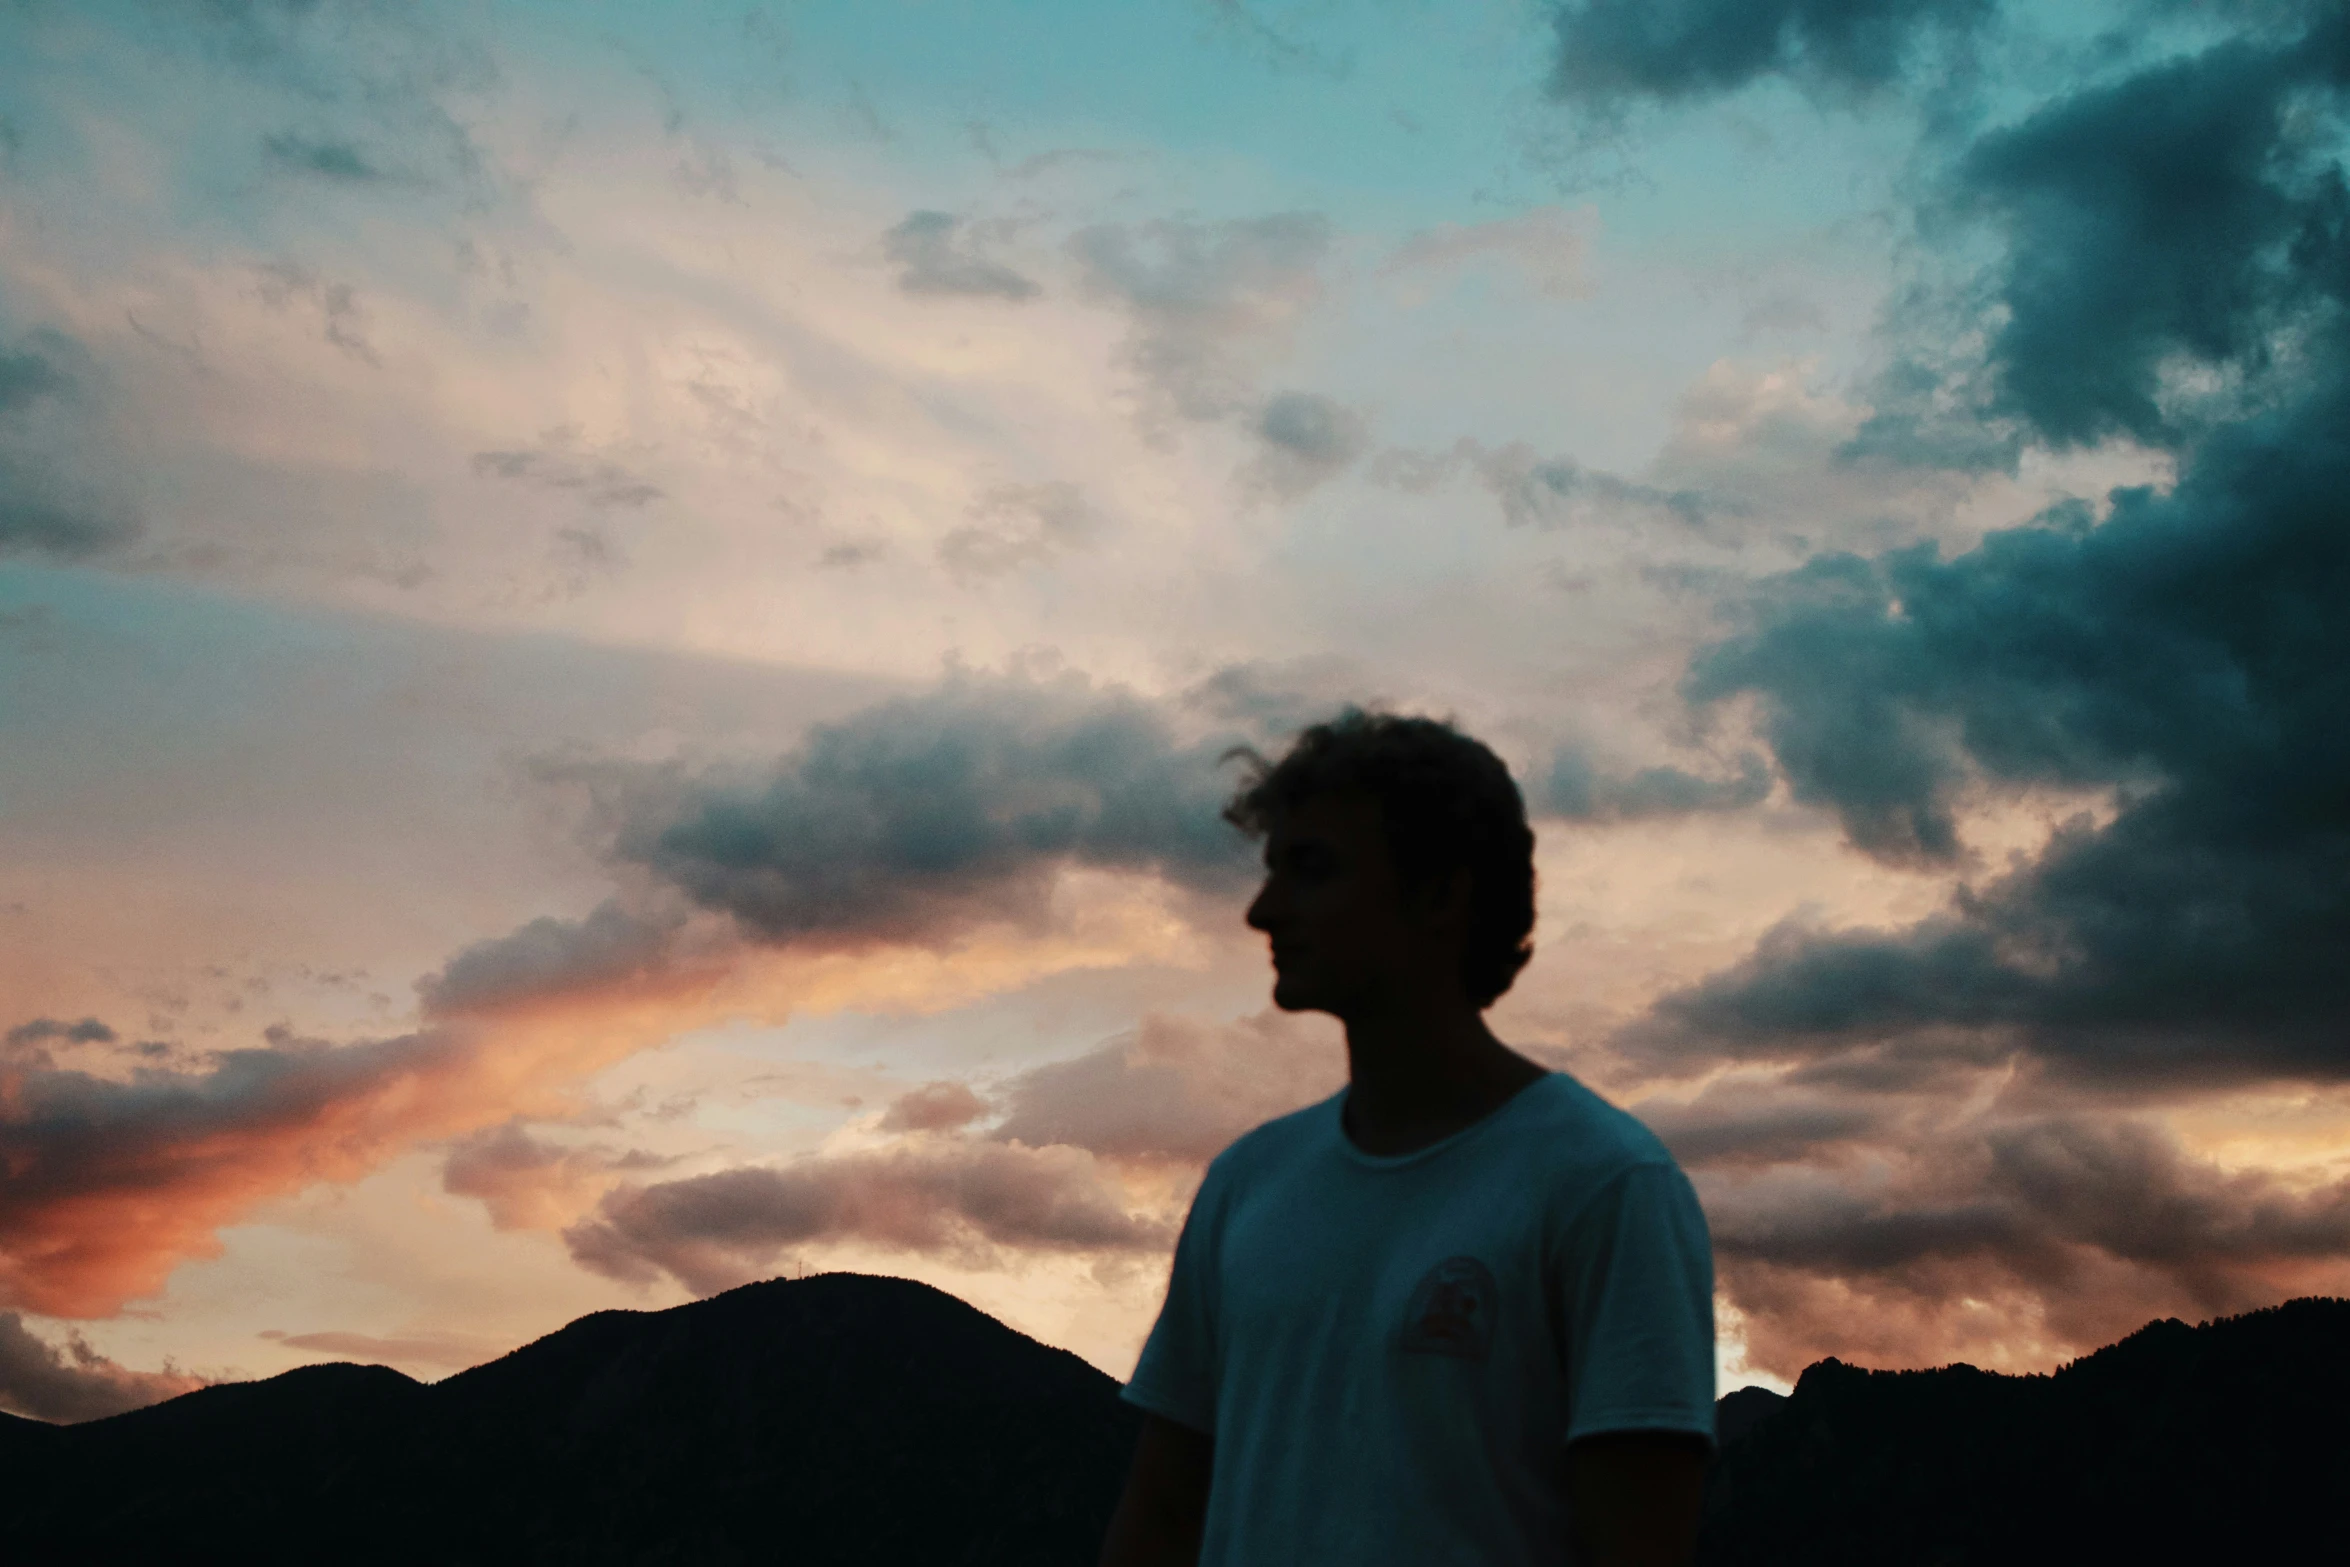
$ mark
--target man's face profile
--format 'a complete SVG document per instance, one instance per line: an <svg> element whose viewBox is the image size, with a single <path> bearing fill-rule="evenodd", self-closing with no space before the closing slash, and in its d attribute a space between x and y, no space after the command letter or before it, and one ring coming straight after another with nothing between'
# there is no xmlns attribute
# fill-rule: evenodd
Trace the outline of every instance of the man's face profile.
<svg viewBox="0 0 2350 1567"><path fill-rule="evenodd" d="M1285 1011L1319 1010L1344 1017L1386 991L1403 968L1427 961L1419 933L1408 918L1387 843L1378 801L1358 794L1313 795L1279 812L1270 825L1264 851L1266 882L1247 912L1247 924L1268 934L1276 977L1272 1000Z"/></svg>

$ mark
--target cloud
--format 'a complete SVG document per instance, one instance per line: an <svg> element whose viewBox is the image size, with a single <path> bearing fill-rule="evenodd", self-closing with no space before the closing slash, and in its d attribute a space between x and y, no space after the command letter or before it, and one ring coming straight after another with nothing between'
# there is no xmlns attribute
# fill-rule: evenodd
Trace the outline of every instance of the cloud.
<svg viewBox="0 0 2350 1567"><path fill-rule="evenodd" d="M1354 70L1352 49L1325 50L1265 20L1241 0L1209 0L1206 9L1225 32L1276 73L1298 72L1340 82L1348 78Z"/></svg>
<svg viewBox="0 0 2350 1567"><path fill-rule="evenodd" d="M987 1114L989 1106L966 1084L949 1079L923 1084L894 1100L879 1123L884 1131L934 1131L958 1129Z"/></svg>
<svg viewBox="0 0 2350 1567"><path fill-rule="evenodd" d="M1365 448L1368 432L1361 416L1333 399L1314 393L1282 392L1265 401L1252 421L1251 431L1262 445L1258 454L1243 470L1244 481L1260 492L1283 500L1298 497L1349 467Z"/></svg>
<svg viewBox="0 0 2350 1567"><path fill-rule="evenodd" d="M63 391L70 383L43 355L26 351L0 355L0 415L39 398Z"/></svg>
<svg viewBox="0 0 2350 1567"><path fill-rule="evenodd" d="M2340 86L2350 79L2350 23L2334 10L2298 38L2230 44L2067 94L1955 158L1939 217L1989 227L1993 259L1896 301L1893 363L1843 455L1845 472L1886 458L1979 473L2032 448L2159 448L2169 482L2065 502L1971 544L1826 553L1740 592L1726 633L1691 657L1682 690L1696 718L1749 717L1794 800L1832 813L1852 847L1875 860L1956 880L1939 911L1882 929L1791 917L1728 968L1667 994L1615 1041L1634 1072L1702 1078L1703 1088L1638 1106L1695 1172L1752 1364L1788 1373L1824 1353L1899 1365L1950 1360L2037 1370L2158 1314L2211 1315L2350 1284L2350 1183L2223 1165L2192 1153L2155 1119L2114 1108L2267 1081L2306 1083L2350 1076L2350 748L2337 715L2350 709L2350 539L2337 524L2350 470L2350 278L2340 261ZM1973 822L2053 803L2072 814L2037 847L1986 865Z"/></svg>
<svg viewBox="0 0 2350 1567"><path fill-rule="evenodd" d="M485 159L448 100L468 96L468 120L478 114L481 90L495 83L498 68L492 39L450 15L215 0L174 18L192 24L186 39L167 31L154 40L160 52L193 48L226 70L231 92L212 117L233 124L252 116L296 116L310 124L308 130L268 132L259 137L269 161L296 175L371 184L382 178L376 162L359 150L364 145L394 146L423 167L480 191Z"/></svg>
<svg viewBox="0 0 2350 1567"><path fill-rule="evenodd" d="M427 1009L441 1013L479 1011L610 985L625 985L664 971L679 957L686 918L678 912L640 913L608 900L581 920L537 917L509 934L468 945L418 985Z"/></svg>
<svg viewBox="0 0 2350 1567"><path fill-rule="evenodd" d="M916 210L884 235L883 256L898 268L898 285L906 294L973 297L1019 301L1034 297L1041 291L1035 281L976 252L974 226L945 212Z"/></svg>
<svg viewBox="0 0 2350 1567"><path fill-rule="evenodd" d="M1443 224L1415 233L1398 246L1382 270L1388 276L1455 268L1481 260L1497 259L1513 265L1541 295L1552 298L1581 298L1591 291L1585 268L1590 239L1575 215L1557 208L1541 208L1515 216L1476 224Z"/></svg>
<svg viewBox="0 0 2350 1567"><path fill-rule="evenodd" d="M1942 251L1965 254L1985 235L2005 252L1989 271L1924 282L1896 303L1896 356L1873 390L1877 412L1855 435L1850 455L1959 467L2009 466L2024 439L2070 448L2121 436L2152 447L2184 447L2221 424L2275 409L2338 344L2347 284L2340 266L2340 94L2350 83L2350 27L2337 7L2309 7L2307 29L2280 42L2241 38L2055 99L2013 126L1984 135L1963 153L1928 213Z"/></svg>
<svg viewBox="0 0 2350 1567"><path fill-rule="evenodd" d="M259 296L263 304L274 310L304 309L316 312L324 340L352 358L378 369L383 361L367 336L367 314L354 285L323 278L308 268L292 263L275 263L256 268Z"/></svg>
<svg viewBox="0 0 2350 1567"><path fill-rule="evenodd" d="M1011 1080L998 1095L1006 1110L988 1136L1033 1146L1068 1145L1111 1159L1203 1165L1238 1136L1266 1120L1322 1099L1345 1083L1344 1057L1329 1038L1283 1014L1268 1013L1218 1026L1161 1014L1146 1018L1137 1030L1070 1060L1037 1067Z"/></svg>
<svg viewBox="0 0 2350 1567"><path fill-rule="evenodd" d="M2338 10L2294 44L2269 49L2236 42L2059 100L2014 128L1984 137L1963 159L1955 199L1987 217L2008 240L2008 261L1995 280L1998 323L1989 344L1997 413L2013 414L2053 444L2084 444L2118 433L2151 445L2175 445L2212 421L2257 409L2307 369L2293 342L2306 333L2337 334L2346 281L2341 268L2339 120L2311 109L2305 95L2350 87L2350 26ZM2218 375L2216 388L2182 373L2182 361Z"/></svg>
<svg viewBox="0 0 2350 1567"><path fill-rule="evenodd" d="M105 1316L127 1298L153 1291L179 1260L216 1250L212 1230L262 1196L360 1172L410 1124L414 1110L403 1103L431 1077L452 1075L465 1048L453 1035L437 1032L331 1047L273 1031L268 1047L223 1051L205 1071L135 1067L127 1080L37 1065L1 1064L0 1068L0 1300L53 1315Z"/></svg>
<svg viewBox="0 0 2350 1567"><path fill-rule="evenodd" d="M1315 213L1287 213L1214 224L1172 220L1094 226L1078 231L1069 242L1086 293L1124 309L1133 324L1124 355L1151 394L1150 412L1197 420L1223 419L1254 406L1253 384L1257 359L1277 343L1320 292L1319 267L1330 245L1330 224Z"/></svg>
<svg viewBox="0 0 2350 1567"><path fill-rule="evenodd" d="M461 1135L543 1104L564 1085L668 1036L678 1024L674 1003L706 992L712 975L687 957L647 969L628 945L598 944L596 918L568 928L585 950L564 952L561 935L534 923L509 944L478 945L420 988L429 999L425 1026L406 1034L333 1045L272 1026L262 1046L217 1051L187 1066L159 1067L129 1044L110 1059L64 1069L37 1055L0 1061L0 1304L62 1316L101 1317L161 1288L180 1261L218 1254L217 1230L262 1201L322 1182L350 1182L417 1142ZM528 1163L494 1138L458 1163L484 1199L518 1212L539 1198L497 1186L500 1164ZM643 1168L628 1157L582 1149L560 1173ZM599 951L613 960L601 971L589 960Z"/></svg>
<svg viewBox="0 0 2350 1567"><path fill-rule="evenodd" d="M1663 523L1694 531L1704 531L1718 513L1736 511L1735 505L1690 488L1660 488L1584 467L1568 458L1543 458L1522 441L1491 449L1474 439L1462 438L1448 451L1433 454L1398 451L1385 453L1372 471L1378 480L1411 492L1422 492L1447 482L1464 469L1495 497L1507 526L1550 530L1604 523Z"/></svg>
<svg viewBox="0 0 2350 1567"><path fill-rule="evenodd" d="M1804 83L1848 90L1885 88L1900 80L1923 42L1937 37L1958 40L1985 26L1996 12L1995 0L1690 0L1662 6L1646 0L1572 0L1552 12L1559 52L1550 87L1563 100L1604 107L1637 97L1671 102L1732 92L1766 75L1784 75Z"/></svg>
<svg viewBox="0 0 2350 1567"><path fill-rule="evenodd" d="M161 1372L135 1372L94 1351L78 1334L70 1334L61 1348L34 1336L16 1312L0 1312L0 1407L30 1419L62 1424L99 1419L171 1398L205 1385L205 1380L167 1369Z"/></svg>
<svg viewBox="0 0 2350 1567"><path fill-rule="evenodd" d="M1711 777L1670 766L1650 766L1626 774L1603 771L1582 744L1567 744L1557 748L1537 808L1571 820L1614 821L1745 809L1767 799L1772 786L1771 770L1759 753L1742 753L1735 776Z"/></svg>
<svg viewBox="0 0 2350 1567"><path fill-rule="evenodd" d="M2350 480L2350 376L2285 415L2212 435L2170 495L2121 491L2103 524L2066 514L1996 534L1952 561L1927 548L1822 560L1766 588L1755 630L1709 649L1692 664L1688 690L1700 703L1756 695L1763 731L1797 798L1834 809L1857 847L1892 862L1956 863L1961 850L1957 811L1969 787L2110 788L2118 810L2106 826L2085 818L2062 830L2034 862L1958 899L1942 917L1893 933L1782 931L1743 967L1669 1001L1664 1013L1703 1037L1795 1050L1943 1025L2013 1027L2027 1047L2086 1066L2210 1076L2265 1072L2335 1076L2349 1068L2350 983L2333 957L2350 941L2350 761L2338 715L2350 701L2350 627L2335 610L2350 567L2336 500Z"/></svg>
<svg viewBox="0 0 2350 1567"><path fill-rule="evenodd" d="M646 1187L625 1186L606 1196L593 1216L563 1232L575 1259L593 1271L630 1282L649 1282L665 1272L699 1295L713 1294L773 1271L778 1258L795 1246L851 1240L982 1264L1001 1248L1074 1252L1131 1252L1163 1249L1173 1239L1164 1221L1132 1213L1090 1154L1076 1148L948 1141L886 1151L808 1156L783 1166L743 1168Z"/></svg>
<svg viewBox="0 0 2350 1567"><path fill-rule="evenodd" d="M1778 1164L1757 1174L1701 1169L1694 1175L1706 1207L1724 1291L1745 1318L1749 1362L1788 1375L1825 1352L1865 1361L1924 1364L1962 1356L1978 1364L2026 1369L2088 1350L2154 1315L2211 1316L2255 1308L2350 1280L2350 1181L2305 1188L2260 1171L2231 1172L2188 1154L2159 1126L2130 1117L2075 1115L1972 1119L1879 1142L1842 1166Z"/></svg>
<svg viewBox="0 0 2350 1567"><path fill-rule="evenodd" d="M1119 1171L1195 1172L1243 1131L1333 1093L1344 1081L1343 1053L1334 1039L1290 1017L1269 1013L1223 1026L1159 1015L1082 1056L1021 1072L984 1099L966 1083L939 1080L906 1092L878 1120L878 1130L906 1135L892 1148L806 1155L785 1165L742 1168L650 1186L622 1185L564 1234L576 1260L593 1271L640 1283L667 1274L703 1295L773 1272L795 1248L850 1241L949 1257L968 1267L1002 1266L1023 1253L1156 1253L1171 1244L1179 1212L1135 1206L1118 1184Z"/></svg>
<svg viewBox="0 0 2350 1567"><path fill-rule="evenodd" d="M800 748L762 769L712 769L608 763L548 764L548 775L586 780L611 853L636 890L578 919L543 918L461 951L418 985L425 1022L411 1033L334 1045L272 1028L262 1044L164 1068L123 1044L108 1058L60 1068L40 1047L64 1038L98 1044L103 1023L38 1020L0 1065L0 1304L68 1316L104 1315L160 1288L178 1262L218 1252L217 1229L263 1200L322 1182L351 1181L416 1142L461 1137L443 1176L452 1192L481 1198L502 1225L550 1224L566 1218L614 1175L647 1167L639 1156L534 1139L511 1118L560 1112L560 1093L588 1073L672 1036L716 1005L759 1016L789 1003L792 980L756 965L770 946L821 957L903 943L953 949L979 927L1051 927L1060 873L1079 868L1161 877L1183 889L1229 890L1245 875L1245 846L1220 819L1222 743L1183 740L1157 706L1086 682L961 676L811 731ZM1033 974L1032 965L955 957L955 994ZM858 982L836 971L821 981L837 992Z"/></svg>
<svg viewBox="0 0 2350 1567"><path fill-rule="evenodd" d="M550 432L537 447L477 452L471 459L473 471L481 477L510 481L576 494L594 508L640 508L665 496L662 487L608 459L576 450L577 432L568 427Z"/></svg>
<svg viewBox="0 0 2350 1567"><path fill-rule="evenodd" d="M599 1145L569 1147L531 1136L522 1121L516 1119L458 1141L443 1164L443 1189L451 1194L482 1200L496 1229L557 1229L573 1220L616 1174L654 1169L668 1161L637 1150L623 1152Z"/></svg>
<svg viewBox="0 0 2350 1567"><path fill-rule="evenodd" d="M10 1048L34 1046L52 1040L74 1043L115 1043L119 1037L112 1028L94 1016L71 1023L49 1018L37 1018L11 1028L0 1038Z"/></svg>
<svg viewBox="0 0 2350 1567"><path fill-rule="evenodd" d="M1653 1094L1629 1106L1686 1167L1739 1167L1797 1162L1854 1141L1884 1137L1896 1130L1893 1106L1866 1093L1826 1092L1814 1084L1788 1084L1783 1078L1724 1077L1711 1081L1698 1093L1685 1099Z"/></svg>
<svg viewBox="0 0 2350 1567"><path fill-rule="evenodd" d="M956 579L968 584L1048 560L1092 542L1103 523L1080 487L1062 481L1030 484L1002 484L991 487L970 507L970 522L944 535L937 550L941 561Z"/></svg>
<svg viewBox="0 0 2350 1567"><path fill-rule="evenodd" d="M2335 245L2269 247L2251 288L2219 183L2250 187L2262 213L2302 150L2276 95L2328 64L2350 82L2350 19L2281 52L2230 46L2068 100L1987 143L1998 156L1966 164L1974 180L2122 130L2158 148L2196 126L2263 126L2269 156L2229 142L2172 198L2152 171L2064 186L2067 217L2021 226L1997 276L2027 280L2111 329L2051 381L2016 373L2075 353L2028 330L1988 348L2022 410L2050 438L2180 431L2158 404L2148 343L2192 346L2183 281L2110 282L2112 232L2174 198L2181 230L2145 247L2156 275L2203 255L2208 289L2230 302L2211 318L2210 352L2240 354L2245 321L2310 324L2258 394L2186 442L2173 488L2114 490L2105 513L2071 502L1948 559L1931 543L1866 556L1828 555L1762 585L1742 610L1745 627L1692 659L1684 691L1698 708L1748 700L1794 798L1835 812L1854 846L1887 863L1958 869L1968 864L1960 818L1971 802L2041 791L2101 801L2027 859L1917 925L1890 931L1781 928L1743 964L1662 1002L1652 1049L1808 1058L1896 1040L1929 1052L1991 1035L2074 1073L2207 1082L2266 1076L2336 1078L2350 1070L2350 979L2336 958L2350 943L2350 620L2338 612L2350 573L2339 499L2350 484L2350 276Z"/></svg>
<svg viewBox="0 0 2350 1567"><path fill-rule="evenodd" d="M929 693L894 700L812 729L800 747L764 769L703 769L604 762L551 765L549 774L585 782L611 826L607 852L769 941L829 948L944 941L976 924L1043 920L1057 872L1076 866L1158 875L1185 886L1220 889L1236 886L1247 856L1219 814L1227 783L1218 767L1226 743L1181 740L1160 708L1116 688L1096 689L1078 677L1033 680L957 674Z"/></svg>
<svg viewBox="0 0 2350 1567"><path fill-rule="evenodd" d="M1297 732L1348 705L1369 706L1379 702L1370 673L1355 660L1333 654L1317 654L1288 660L1255 660L1221 667L1181 695L1182 704L1219 723L1243 727L1259 745L1281 744Z"/></svg>
<svg viewBox="0 0 2350 1567"><path fill-rule="evenodd" d="M14 350L0 350L0 556L18 552L67 558L96 556L130 542L140 530L135 516L90 476L113 471L98 455L109 446L98 423L94 396L100 380L94 362L78 342L55 331L28 333Z"/></svg>
<svg viewBox="0 0 2350 1567"><path fill-rule="evenodd" d="M268 134L263 141L264 152L272 163L289 172L343 183L366 184L385 179L384 173L352 142L334 137L311 137L293 131Z"/></svg>
<svg viewBox="0 0 2350 1567"><path fill-rule="evenodd" d="M258 1335L262 1339L365 1364L422 1365L462 1370L491 1359L506 1346L462 1335L419 1333L380 1336L338 1331L291 1334L271 1329Z"/></svg>

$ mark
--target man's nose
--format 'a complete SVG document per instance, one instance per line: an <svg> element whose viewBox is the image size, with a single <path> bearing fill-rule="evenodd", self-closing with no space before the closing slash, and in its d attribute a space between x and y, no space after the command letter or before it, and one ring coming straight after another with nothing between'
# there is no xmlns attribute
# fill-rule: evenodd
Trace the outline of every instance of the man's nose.
<svg viewBox="0 0 2350 1567"><path fill-rule="evenodd" d="M1245 921L1250 928L1270 932L1275 914L1274 883L1268 880L1246 910Z"/></svg>

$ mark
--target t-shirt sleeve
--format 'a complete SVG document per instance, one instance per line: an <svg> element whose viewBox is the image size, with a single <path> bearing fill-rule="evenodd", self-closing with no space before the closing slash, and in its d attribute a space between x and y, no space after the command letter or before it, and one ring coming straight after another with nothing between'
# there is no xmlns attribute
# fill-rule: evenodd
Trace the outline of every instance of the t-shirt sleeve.
<svg viewBox="0 0 2350 1567"><path fill-rule="evenodd" d="M1216 1199L1218 1172L1213 1166L1191 1206L1177 1244L1165 1302L1121 1397L1140 1408L1204 1434L1213 1434L1217 1387L1215 1280L1220 1205Z"/></svg>
<svg viewBox="0 0 2350 1567"><path fill-rule="evenodd" d="M1703 1215L1687 1178L1670 1163L1633 1165L1609 1182L1569 1221L1557 1255L1558 1341L1567 1352L1567 1441L1607 1431L1687 1431L1713 1440L1715 1374L1711 1246Z"/></svg>

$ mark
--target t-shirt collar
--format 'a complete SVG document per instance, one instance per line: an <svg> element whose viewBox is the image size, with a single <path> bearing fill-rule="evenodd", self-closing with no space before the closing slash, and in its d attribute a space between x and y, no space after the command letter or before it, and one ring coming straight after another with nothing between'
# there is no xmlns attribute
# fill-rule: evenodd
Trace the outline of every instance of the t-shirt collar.
<svg viewBox="0 0 2350 1567"><path fill-rule="evenodd" d="M1473 1139L1502 1120L1559 1076L1555 1071L1547 1073L1524 1086L1492 1110L1457 1131L1417 1149L1394 1155L1374 1155L1363 1150L1344 1132L1343 1107L1351 1088L1342 1089L1324 1102L1322 1118L1329 1135L1346 1157L1363 1167L1380 1170L1395 1169L1418 1163Z"/></svg>

